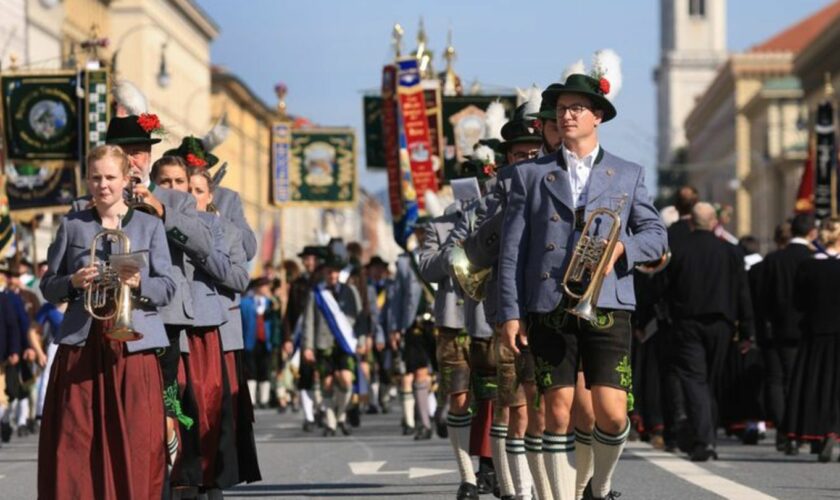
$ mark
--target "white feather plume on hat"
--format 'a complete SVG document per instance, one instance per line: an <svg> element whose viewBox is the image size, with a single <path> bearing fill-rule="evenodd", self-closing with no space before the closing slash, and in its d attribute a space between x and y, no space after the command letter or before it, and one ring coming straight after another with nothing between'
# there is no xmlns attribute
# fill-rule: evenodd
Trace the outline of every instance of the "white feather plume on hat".
<svg viewBox="0 0 840 500"><path fill-rule="evenodd" d="M119 80L113 85L112 90L113 97L117 105L117 116L140 115L148 112L148 106L146 97L138 87L132 82L128 80Z"/></svg>
<svg viewBox="0 0 840 500"><path fill-rule="evenodd" d="M210 152L224 141L229 134L230 128L227 123L227 115L225 111L222 114L210 130L201 140L202 143L206 151Z"/></svg>
<svg viewBox="0 0 840 500"><path fill-rule="evenodd" d="M508 121L505 115L505 110L503 105L500 101L495 101L488 106L485 115L485 124L484 139L494 139L503 140L501 134L501 130L504 125Z"/></svg>
<svg viewBox="0 0 840 500"><path fill-rule="evenodd" d="M579 59L565 68L560 81L565 82L570 75L577 74L586 74L585 66L582 59Z"/></svg>
<svg viewBox="0 0 840 500"><path fill-rule="evenodd" d="M601 49L593 54L591 76L597 79L604 78L610 83L610 91L605 96L608 100L613 101L621 90L622 82L621 59L615 51L611 49Z"/></svg>
<svg viewBox="0 0 840 500"><path fill-rule="evenodd" d="M471 154L472 158L478 159L486 165L489 164L495 164L496 161L495 156L495 151L487 145L478 145L475 149L472 155Z"/></svg>
<svg viewBox="0 0 840 500"><path fill-rule="evenodd" d="M523 99L520 104L524 104L525 106L524 112L525 116L538 113L541 105L542 97L542 89L535 84L533 84L523 93L521 95Z"/></svg>

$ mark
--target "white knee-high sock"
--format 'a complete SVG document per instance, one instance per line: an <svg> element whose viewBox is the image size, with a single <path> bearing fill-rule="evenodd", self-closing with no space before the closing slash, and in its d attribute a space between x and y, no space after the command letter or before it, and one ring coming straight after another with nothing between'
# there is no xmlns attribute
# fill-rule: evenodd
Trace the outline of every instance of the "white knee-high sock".
<svg viewBox="0 0 840 500"><path fill-rule="evenodd" d="M332 394L328 395L324 395L323 401L325 408L325 425L328 429L335 430L337 425L336 418L333 395Z"/></svg>
<svg viewBox="0 0 840 500"><path fill-rule="evenodd" d="M593 440L592 444L593 454L594 468L592 480L592 492L595 497L603 497L607 495L611 489L611 485L612 477L621 454L625 445L630 429L630 421L628 419L624 430L617 435L613 435L603 432L596 426L593 432Z"/></svg>
<svg viewBox="0 0 840 500"><path fill-rule="evenodd" d="M470 441L471 417L469 413L462 415L458 415L449 413L447 417L448 436L454 452L455 457L462 483L476 484L476 478L472 461L469 453L470 445Z"/></svg>
<svg viewBox="0 0 840 500"><path fill-rule="evenodd" d="M405 392L400 391L400 397L403 410L403 414L406 426L413 429L415 426L415 400L414 395L411 391Z"/></svg>
<svg viewBox="0 0 840 500"><path fill-rule="evenodd" d="M492 459L499 485L501 495L515 495L514 488L505 448L507 430L507 426L502 425L492 424L490 432Z"/></svg>
<svg viewBox="0 0 840 500"><path fill-rule="evenodd" d="M247 383L248 388L252 403L253 403L255 407L258 403L257 394L257 380L248 380Z"/></svg>
<svg viewBox="0 0 840 500"><path fill-rule="evenodd" d="M586 487L593 474L593 465L592 434L580 430L575 428L575 447L576 475L575 498L582 499Z"/></svg>
<svg viewBox="0 0 840 500"><path fill-rule="evenodd" d="M27 397L22 399L18 400L17 416L17 427L26 426L29 416L30 401Z"/></svg>
<svg viewBox="0 0 840 500"><path fill-rule="evenodd" d="M575 468L572 461L575 450L575 437L573 433L561 435L545 432L543 436L543 451L547 473L552 490L553 500L574 500L575 491Z"/></svg>
<svg viewBox="0 0 840 500"><path fill-rule="evenodd" d="M335 392L336 406L336 414L337 422L342 423L346 422L346 411L352 397L352 391L338 387Z"/></svg>
<svg viewBox="0 0 840 500"><path fill-rule="evenodd" d="M258 383L259 391L259 403L264 406L268 405L270 393L270 382L266 381L262 381Z"/></svg>
<svg viewBox="0 0 840 500"><path fill-rule="evenodd" d="M430 392L428 396L428 400L429 412L430 415L435 415L437 410L438 404L436 395L434 392Z"/></svg>
<svg viewBox="0 0 840 500"><path fill-rule="evenodd" d="M305 421L310 422L314 422L314 403L309 390L301 390L300 392L301 404Z"/></svg>
<svg viewBox="0 0 840 500"><path fill-rule="evenodd" d="M532 495L533 481L527 464L525 443L524 439L506 437L506 454L514 486L515 496L517 500L530 500Z"/></svg>
<svg viewBox="0 0 840 500"><path fill-rule="evenodd" d="M543 457L542 442L542 436L534 436L526 433L525 441L526 456L529 470L536 488L537 494L539 500L553 500L550 483L549 482Z"/></svg>

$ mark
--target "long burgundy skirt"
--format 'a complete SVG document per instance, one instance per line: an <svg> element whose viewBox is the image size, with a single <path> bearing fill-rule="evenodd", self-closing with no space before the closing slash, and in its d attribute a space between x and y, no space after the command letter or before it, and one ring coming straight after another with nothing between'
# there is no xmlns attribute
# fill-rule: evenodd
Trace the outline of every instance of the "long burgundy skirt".
<svg viewBox="0 0 840 500"><path fill-rule="evenodd" d="M183 460L188 462L193 458L200 460L201 475L200 484L195 484L183 477L174 481L176 484L201 486L207 488L227 488L239 482L239 471L237 455L232 400L219 332L216 327L208 328L188 328L189 354L182 355L185 378L182 382L185 386L184 399L188 401L187 406L195 406L195 431L199 442L197 447L200 457L190 456L190 447L185 446Z"/></svg>
<svg viewBox="0 0 840 500"><path fill-rule="evenodd" d="M153 350L130 354L123 343L103 339L104 324L94 319L85 347L60 345L52 368L44 407L39 441L38 482L38 497L42 499L160 499L163 490L166 464L164 407L162 398L163 382L157 357Z"/></svg>

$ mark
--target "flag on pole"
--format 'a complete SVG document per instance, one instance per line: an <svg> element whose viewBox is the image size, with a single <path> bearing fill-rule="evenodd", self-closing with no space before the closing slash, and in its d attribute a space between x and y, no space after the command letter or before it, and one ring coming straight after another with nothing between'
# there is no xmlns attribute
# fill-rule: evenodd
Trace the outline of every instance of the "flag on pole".
<svg viewBox="0 0 840 500"><path fill-rule="evenodd" d="M814 167L815 139L813 132L808 139L807 154L795 204L795 213L800 214L814 212L814 199L815 177Z"/></svg>

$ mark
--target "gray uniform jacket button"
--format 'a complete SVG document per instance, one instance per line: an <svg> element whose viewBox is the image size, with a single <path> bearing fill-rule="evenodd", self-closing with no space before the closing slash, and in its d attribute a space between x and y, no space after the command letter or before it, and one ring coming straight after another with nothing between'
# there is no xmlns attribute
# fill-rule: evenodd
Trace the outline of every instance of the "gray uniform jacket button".
<svg viewBox="0 0 840 500"><path fill-rule="evenodd" d="M550 276L548 272L544 272L543 274L542 272L542 279L545 280L549 279Z"/></svg>
<svg viewBox="0 0 840 500"><path fill-rule="evenodd" d="M550 217L551 221L556 222L560 220L560 218L559 214L555 213Z"/></svg>
<svg viewBox="0 0 840 500"><path fill-rule="evenodd" d="M550 243L546 245L546 250L548 251L552 251L556 248L554 243Z"/></svg>
<svg viewBox="0 0 840 500"><path fill-rule="evenodd" d="M553 174L549 174L547 177L547 179L549 182L553 182L555 180L555 176Z"/></svg>

